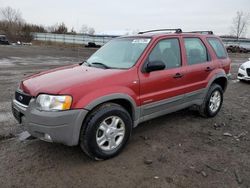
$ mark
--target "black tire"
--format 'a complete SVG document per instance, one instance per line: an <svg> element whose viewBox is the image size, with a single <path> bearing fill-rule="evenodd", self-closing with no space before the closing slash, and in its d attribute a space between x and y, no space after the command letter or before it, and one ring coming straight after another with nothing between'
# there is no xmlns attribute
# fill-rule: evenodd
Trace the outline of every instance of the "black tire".
<svg viewBox="0 0 250 188"><path fill-rule="evenodd" d="M204 117L208 117L207 118L216 116L217 114L220 110L223 103L223 90L220 85L216 84L212 84L210 87L206 97L203 103L199 108L199 110L200 114ZM221 100L220 99L220 104L217 110L216 111L212 111L210 107L210 101L211 97L217 90L220 94Z"/></svg>
<svg viewBox="0 0 250 188"><path fill-rule="evenodd" d="M80 146L83 151L91 158L95 160L103 160L111 158L119 154L125 146L127 143L130 137L132 130L133 125L131 117L129 113L121 106L117 104L113 103L106 103L97 108L90 113L87 117L83 124L80 135ZM107 118L111 117L114 116L118 117L124 122L125 128L125 133L123 138L121 142L116 148L111 150L112 151L106 151L100 148L97 143L97 139L96 138L98 133L97 133L101 123Z"/></svg>

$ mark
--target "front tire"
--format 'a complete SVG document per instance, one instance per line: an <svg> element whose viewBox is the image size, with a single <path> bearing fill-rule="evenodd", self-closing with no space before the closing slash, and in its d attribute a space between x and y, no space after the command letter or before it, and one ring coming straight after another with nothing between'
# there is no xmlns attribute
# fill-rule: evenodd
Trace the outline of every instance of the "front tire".
<svg viewBox="0 0 250 188"><path fill-rule="evenodd" d="M223 101L223 91L220 85L216 84L212 84L203 103L200 107L199 111L202 116L205 117L214 117L220 111Z"/></svg>
<svg viewBox="0 0 250 188"><path fill-rule="evenodd" d="M132 130L132 120L130 114L121 106L117 104L113 103L106 103L96 109L88 116L83 124L82 129L80 135L80 145L83 151L91 158L97 160L103 160L111 158L119 154L127 143L131 134Z"/></svg>

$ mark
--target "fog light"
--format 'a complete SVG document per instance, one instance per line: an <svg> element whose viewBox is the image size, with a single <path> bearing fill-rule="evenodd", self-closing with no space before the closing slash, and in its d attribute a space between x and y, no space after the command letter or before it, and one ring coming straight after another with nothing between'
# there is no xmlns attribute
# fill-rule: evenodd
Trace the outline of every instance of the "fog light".
<svg viewBox="0 0 250 188"><path fill-rule="evenodd" d="M52 139L50 135L46 133L44 135L44 139L49 142L52 142Z"/></svg>
<svg viewBox="0 0 250 188"><path fill-rule="evenodd" d="M244 75L240 73L238 73L239 78L240 77L244 77Z"/></svg>

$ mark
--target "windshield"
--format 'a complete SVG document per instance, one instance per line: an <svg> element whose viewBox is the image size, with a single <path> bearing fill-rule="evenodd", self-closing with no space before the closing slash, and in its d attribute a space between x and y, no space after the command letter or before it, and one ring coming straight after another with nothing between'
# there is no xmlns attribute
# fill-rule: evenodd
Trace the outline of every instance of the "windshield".
<svg viewBox="0 0 250 188"><path fill-rule="evenodd" d="M146 38L121 38L119 39L115 39L111 41L106 44L92 55L87 61L87 63L91 66L95 66L105 68L111 68L126 69L132 67L136 62L150 41L152 39Z"/></svg>

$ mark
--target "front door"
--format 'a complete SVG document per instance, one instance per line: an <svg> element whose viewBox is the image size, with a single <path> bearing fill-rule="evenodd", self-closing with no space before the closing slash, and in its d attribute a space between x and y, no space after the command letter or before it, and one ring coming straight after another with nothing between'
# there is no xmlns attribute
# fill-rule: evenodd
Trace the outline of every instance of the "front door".
<svg viewBox="0 0 250 188"><path fill-rule="evenodd" d="M140 99L142 107L142 116L145 116L165 111L169 107L173 106L181 102L185 89L184 90L185 68L182 62L182 57L180 47L179 38L169 38L158 41L147 58L147 62L144 63L144 68L148 62L154 62L161 61L166 65L164 70L155 71L147 73L146 71L139 72L140 84Z"/></svg>

